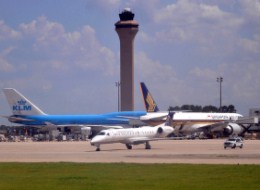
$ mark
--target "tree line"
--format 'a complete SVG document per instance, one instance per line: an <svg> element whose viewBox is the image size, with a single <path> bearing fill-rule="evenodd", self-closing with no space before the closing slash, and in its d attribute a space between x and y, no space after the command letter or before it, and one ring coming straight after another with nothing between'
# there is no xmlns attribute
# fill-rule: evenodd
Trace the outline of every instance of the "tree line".
<svg viewBox="0 0 260 190"><path fill-rule="evenodd" d="M179 111L183 110L195 112L219 112L232 113L236 113L236 110L234 105L225 105L221 107L221 109L218 107L210 105L203 106L199 105L192 105L184 104L186 105L172 107L171 105L169 108L169 110L172 111Z"/></svg>

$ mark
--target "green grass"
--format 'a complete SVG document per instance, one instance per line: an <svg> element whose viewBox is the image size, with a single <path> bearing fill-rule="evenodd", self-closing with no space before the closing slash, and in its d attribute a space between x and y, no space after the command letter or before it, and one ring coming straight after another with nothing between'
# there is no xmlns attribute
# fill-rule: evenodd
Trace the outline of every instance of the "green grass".
<svg viewBox="0 0 260 190"><path fill-rule="evenodd" d="M14 189L25 190L52 189L59 189L64 190L69 189L100 190L109 189L114 190L119 189L146 190L161 190L165 189L169 190L190 189L194 190L198 189L213 190L226 189L231 190L248 189L260 189L260 165L206 165L178 164L126 164L122 163L116 164L89 164L67 163L0 163L0 190Z"/></svg>

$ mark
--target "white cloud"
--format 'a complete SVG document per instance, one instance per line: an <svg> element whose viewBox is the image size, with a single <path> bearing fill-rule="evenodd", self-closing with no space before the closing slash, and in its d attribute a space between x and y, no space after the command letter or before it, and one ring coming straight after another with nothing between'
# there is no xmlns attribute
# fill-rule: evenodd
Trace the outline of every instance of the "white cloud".
<svg viewBox="0 0 260 190"><path fill-rule="evenodd" d="M0 72L10 72L14 71L14 67L6 60L2 57L0 55Z"/></svg>
<svg viewBox="0 0 260 190"><path fill-rule="evenodd" d="M248 52L250 53L259 54L260 52L260 41L259 36L257 36L252 39L241 39L238 41L238 45L242 48L248 53Z"/></svg>
<svg viewBox="0 0 260 190"><path fill-rule="evenodd" d="M206 80L211 80L209 79L213 80L217 78L215 77L218 76L216 72L217 71L212 70L208 68L202 68L196 67L190 71L190 74L194 76L194 77L198 77L203 79Z"/></svg>
<svg viewBox="0 0 260 190"><path fill-rule="evenodd" d="M8 61L6 57L14 50L12 49L16 49L13 47L9 47L5 49L1 52L0 53L0 74L1 72L5 73L3 72L7 73L15 71L15 67Z"/></svg>
<svg viewBox="0 0 260 190"><path fill-rule="evenodd" d="M112 97L114 96L113 91L114 78L118 75L118 65L116 61L115 53L103 44L101 44L93 27L86 25L75 31L67 32L62 24L49 20L45 17L40 17L28 23L22 23L16 32L21 34L18 39L13 39L0 44L0 48L5 50L0 51L0 68L1 78L0 85L2 88L7 87L15 88L25 93L36 96L37 101L35 101L43 110L47 110L47 113L84 113L93 111L99 113L114 110ZM94 102L99 98L97 94L102 90L106 90L106 96L95 105ZM70 102L78 106L73 107L64 105L64 102ZM83 98L83 102L76 98L72 100L71 96ZM106 108L100 108L102 104L108 104ZM78 94L73 94L76 90ZM54 105L52 100L56 100ZM58 103L60 107L56 106Z"/></svg>
<svg viewBox="0 0 260 190"><path fill-rule="evenodd" d="M62 24L50 21L45 17L40 17L27 24L24 23L19 26L23 34L24 39L28 41L32 41L33 52L39 53L43 56L49 57L50 59L41 64L50 65L54 69L61 69L69 71L70 69L74 69L101 71L106 75L113 75L115 71L115 57L113 52L106 47L100 44L98 40L94 29L90 26L83 26L81 30L72 32L66 32Z"/></svg>
<svg viewBox="0 0 260 190"><path fill-rule="evenodd" d="M167 42L184 41L196 42L202 46L208 46L212 47L212 42L216 43L218 38L229 38L233 34L233 30L240 26L243 21L232 14L221 10L217 5L198 4L191 1L186 0L184 1L177 1L177 3L169 5L157 11L154 17L155 23L159 25L164 26L161 31L157 32L157 36L162 40Z"/></svg>
<svg viewBox="0 0 260 190"><path fill-rule="evenodd" d="M163 81L173 79L177 78L176 77L176 71L169 65L164 65L159 62L160 61L155 61L149 58L148 57L144 52L138 52L136 56L136 69L139 75L143 77L141 78L147 79L145 78L150 79L154 81L158 80Z"/></svg>
<svg viewBox="0 0 260 190"><path fill-rule="evenodd" d="M245 14L250 17L256 21L260 22L259 20L260 18L260 1L258 0L240 0L241 6L242 4L242 9Z"/></svg>
<svg viewBox="0 0 260 190"><path fill-rule="evenodd" d="M7 26L3 20L0 20L0 41L14 39L19 39L20 35L20 33L11 28Z"/></svg>
<svg viewBox="0 0 260 190"><path fill-rule="evenodd" d="M170 105L179 105L185 102L184 100L190 99L189 96L193 90L185 81L186 77L180 78L179 79L176 73L176 69L173 66L160 63L159 61L155 61L150 58L143 52L139 52L136 56L136 61L135 65L136 69L136 79L137 83L142 81L147 83L148 88L151 84L153 89L157 89L151 93L155 95L156 99L161 100L160 102L163 108L167 110ZM139 90L137 93L141 96Z"/></svg>

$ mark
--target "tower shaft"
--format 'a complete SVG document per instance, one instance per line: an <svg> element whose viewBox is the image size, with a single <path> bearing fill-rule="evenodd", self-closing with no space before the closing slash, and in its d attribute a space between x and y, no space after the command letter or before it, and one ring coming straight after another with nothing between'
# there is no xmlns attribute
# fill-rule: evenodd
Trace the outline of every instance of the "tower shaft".
<svg viewBox="0 0 260 190"><path fill-rule="evenodd" d="M120 15L120 21L119 21L115 24L116 28L116 33L117 31L120 41L120 81L121 87L121 111L130 111L134 110L134 38L138 31L138 24L137 22L133 20L133 13L125 10Z"/></svg>

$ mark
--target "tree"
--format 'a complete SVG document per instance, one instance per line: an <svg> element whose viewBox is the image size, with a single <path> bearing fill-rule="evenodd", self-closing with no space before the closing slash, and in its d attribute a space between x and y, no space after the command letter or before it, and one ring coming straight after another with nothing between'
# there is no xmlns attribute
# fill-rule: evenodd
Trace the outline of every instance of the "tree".
<svg viewBox="0 0 260 190"><path fill-rule="evenodd" d="M234 105L229 105L227 109L229 110L226 110L230 113L236 113L236 110Z"/></svg>
<svg viewBox="0 0 260 190"><path fill-rule="evenodd" d="M208 106L204 106L202 110L202 112L218 112L218 108L214 106L210 105L206 105Z"/></svg>
<svg viewBox="0 0 260 190"><path fill-rule="evenodd" d="M184 111L201 112L217 112L221 111L215 106L211 105L207 105L203 107L199 105L193 105L185 104L179 107L179 106L172 107L171 105L169 108L170 111ZM235 107L234 105L230 105L228 106L224 105L223 107L222 105L222 112L224 112L235 113L236 111Z"/></svg>

